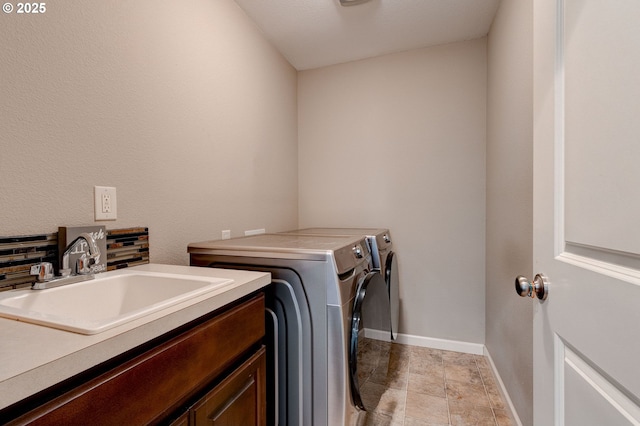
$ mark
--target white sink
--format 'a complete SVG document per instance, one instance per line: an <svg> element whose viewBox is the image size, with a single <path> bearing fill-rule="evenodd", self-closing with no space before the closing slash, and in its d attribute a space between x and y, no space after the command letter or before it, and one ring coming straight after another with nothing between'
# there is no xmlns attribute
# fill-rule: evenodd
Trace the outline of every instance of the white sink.
<svg viewBox="0 0 640 426"><path fill-rule="evenodd" d="M96 334L179 303L232 284L234 280L217 278L140 271L122 272L113 271L96 275L95 279L43 290L16 290L0 293L0 317L8 318L84 334Z"/></svg>

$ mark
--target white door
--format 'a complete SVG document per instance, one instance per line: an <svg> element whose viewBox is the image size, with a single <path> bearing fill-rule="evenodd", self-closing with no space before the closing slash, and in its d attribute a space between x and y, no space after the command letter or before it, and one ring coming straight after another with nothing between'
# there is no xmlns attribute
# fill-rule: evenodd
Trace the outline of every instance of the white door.
<svg viewBox="0 0 640 426"><path fill-rule="evenodd" d="M559 425L580 426L640 425L640 0L534 0L534 271L546 275L550 283L547 301L534 300L534 425L539 426Z"/></svg>

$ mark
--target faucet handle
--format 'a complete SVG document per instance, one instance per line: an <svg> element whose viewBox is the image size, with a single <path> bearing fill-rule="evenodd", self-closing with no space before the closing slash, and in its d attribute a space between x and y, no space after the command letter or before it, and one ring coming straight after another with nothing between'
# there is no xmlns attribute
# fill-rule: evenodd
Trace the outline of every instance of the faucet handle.
<svg viewBox="0 0 640 426"><path fill-rule="evenodd" d="M41 263L31 266L30 271L30 275L36 276L37 281L42 282L48 281L54 278L53 265L49 262L41 262Z"/></svg>
<svg viewBox="0 0 640 426"><path fill-rule="evenodd" d="M83 275L91 273L91 268L96 262L95 257L88 257L85 252L81 257L77 259L76 264L76 272Z"/></svg>

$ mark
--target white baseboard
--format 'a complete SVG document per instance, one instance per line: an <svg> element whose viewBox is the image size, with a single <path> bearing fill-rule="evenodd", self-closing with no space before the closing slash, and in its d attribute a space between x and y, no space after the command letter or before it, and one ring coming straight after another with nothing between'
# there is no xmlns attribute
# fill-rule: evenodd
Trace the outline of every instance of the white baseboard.
<svg viewBox="0 0 640 426"><path fill-rule="evenodd" d="M522 426L522 423L518 416L512 401L510 398L505 386L499 374L492 358L487 348L485 346L484 350L484 354L488 360L495 377L496 377L500 391L509 408L510 411L515 421L517 426Z"/></svg>
<svg viewBox="0 0 640 426"><path fill-rule="evenodd" d="M395 342L397 343L432 348L437 349L454 351L480 355L484 355L484 345L482 344L435 338L402 334L398 334ZM365 329L365 336L374 339L386 341L390 340L389 332L371 329Z"/></svg>

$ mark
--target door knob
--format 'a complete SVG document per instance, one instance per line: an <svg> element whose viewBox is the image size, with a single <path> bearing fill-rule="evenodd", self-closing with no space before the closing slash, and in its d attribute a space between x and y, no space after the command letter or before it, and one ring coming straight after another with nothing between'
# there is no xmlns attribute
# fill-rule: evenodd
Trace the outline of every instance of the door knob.
<svg viewBox="0 0 640 426"><path fill-rule="evenodd" d="M546 300L549 289L549 281L544 274L537 274L532 283L525 277L521 275L517 276L515 280L515 288L517 293L522 297L530 297L534 298L536 297L541 300Z"/></svg>

